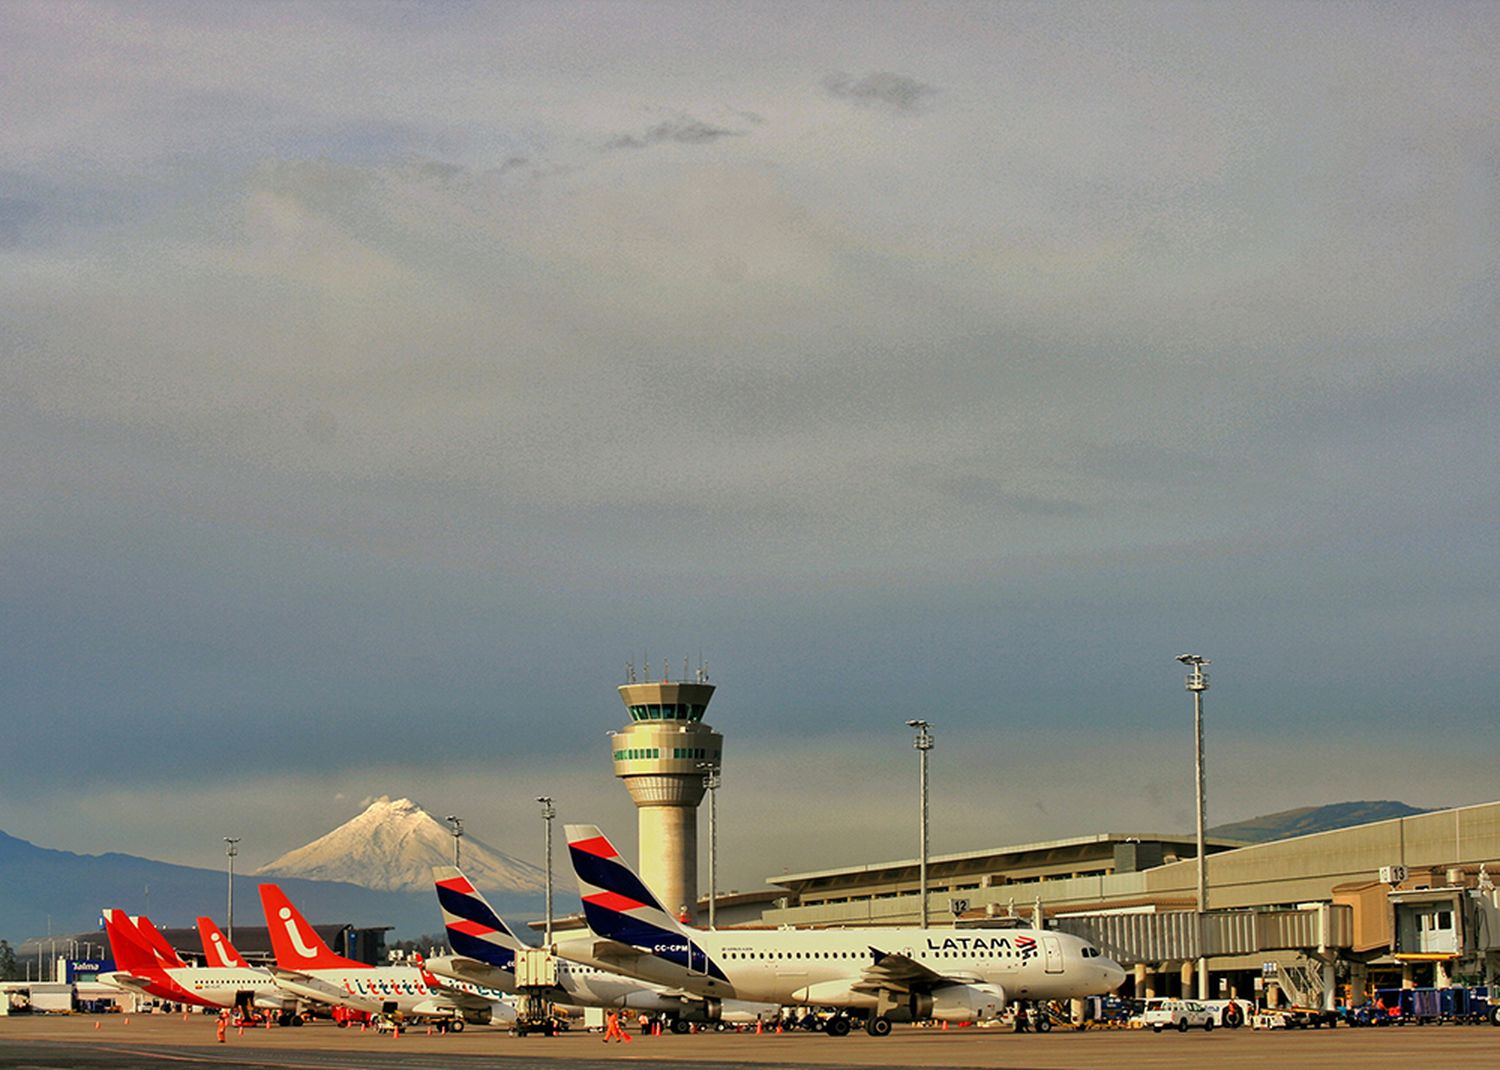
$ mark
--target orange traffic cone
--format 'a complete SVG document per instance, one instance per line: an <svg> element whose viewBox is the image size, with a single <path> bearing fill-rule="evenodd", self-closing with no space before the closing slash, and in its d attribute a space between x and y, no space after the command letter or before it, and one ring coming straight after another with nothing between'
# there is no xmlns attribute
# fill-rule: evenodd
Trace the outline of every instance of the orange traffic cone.
<svg viewBox="0 0 1500 1070"><path fill-rule="evenodd" d="M946 1019L942 1021L942 1025L941 1027L942 1031L947 1031L949 1027L948 1021Z"/></svg>
<svg viewBox="0 0 1500 1070"><path fill-rule="evenodd" d="M757 1017L755 1031L756 1035L761 1035L763 1031L763 1023L759 1017Z"/></svg>
<svg viewBox="0 0 1500 1070"><path fill-rule="evenodd" d="M99 1021L95 1021L94 1026L95 1030L99 1030L101 1028L101 1024Z"/></svg>
<svg viewBox="0 0 1500 1070"><path fill-rule="evenodd" d="M432 1034L432 1028L429 1024L426 1031L426 1035L430 1037Z"/></svg>
<svg viewBox="0 0 1500 1070"><path fill-rule="evenodd" d="M366 1033L368 1026L368 1022L362 1022L360 1029L361 1033Z"/></svg>

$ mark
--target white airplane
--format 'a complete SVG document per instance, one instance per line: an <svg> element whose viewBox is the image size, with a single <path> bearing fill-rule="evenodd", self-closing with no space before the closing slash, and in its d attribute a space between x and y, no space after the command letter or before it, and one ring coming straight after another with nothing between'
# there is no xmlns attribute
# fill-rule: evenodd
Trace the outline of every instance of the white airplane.
<svg viewBox="0 0 1500 1070"><path fill-rule="evenodd" d="M447 1020L456 1032L466 1022L474 1024L514 1020L515 1010L501 1001L505 993L467 982L442 983L425 970L407 966L378 967L339 956L325 944L275 883L258 886L277 964L275 979L282 988L305 999L377 1013L394 1013Z"/></svg>
<svg viewBox="0 0 1500 1070"><path fill-rule="evenodd" d="M1124 981L1125 971L1084 940L1068 934L1032 929L983 930L876 928L805 930L689 930L678 924L596 826L568 824L566 831L587 922L596 939L590 950L569 948L567 954L596 966L719 999L731 998L842 1009L827 1029L838 1036L850 1031L848 1011L864 1017L868 1034L888 1036L894 1020L970 1021L998 1016L1009 1001L1072 999L1111 992Z"/></svg>
<svg viewBox="0 0 1500 1070"><path fill-rule="evenodd" d="M269 970L250 968L207 918L198 918L199 929L208 947L205 924L218 936L222 947L218 964L206 967L188 967L146 917L129 917L119 910L106 909L102 912L117 969L102 978L115 986L177 1002L217 1008L231 1008L249 1003L261 1009L278 1012L284 1024L297 1021L298 998L280 988Z"/></svg>
<svg viewBox="0 0 1500 1070"><path fill-rule="evenodd" d="M433 867L435 885L449 944L456 954L426 959L425 967L438 976L476 983L507 992L517 992L516 955L527 948L456 866ZM647 982L569 960L553 947L557 984L542 995L550 1002L572 1007L601 1007L670 1014L674 1031L686 1032L691 1022L753 1022L759 1017L773 1019L779 1009L776 1005L732 1000L707 999L682 990Z"/></svg>

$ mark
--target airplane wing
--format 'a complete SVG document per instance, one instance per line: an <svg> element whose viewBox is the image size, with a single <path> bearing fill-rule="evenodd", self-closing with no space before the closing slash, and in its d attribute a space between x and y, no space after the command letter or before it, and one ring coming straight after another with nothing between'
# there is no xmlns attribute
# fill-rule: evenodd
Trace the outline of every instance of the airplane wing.
<svg viewBox="0 0 1500 1070"><path fill-rule="evenodd" d="M152 983L150 979L133 975L125 971L113 971L99 977L99 980L125 991L148 994L148 986Z"/></svg>
<svg viewBox="0 0 1500 1070"><path fill-rule="evenodd" d="M440 977L451 977L492 988L503 989L504 985L514 983L514 974L499 970L487 963L467 956L450 955L425 960L425 968Z"/></svg>
<svg viewBox="0 0 1500 1070"><path fill-rule="evenodd" d="M974 983L982 979L970 973L939 973L909 957L898 953L885 953L871 946L873 961L863 970L859 979L851 986L854 990L874 992L882 989L895 991L924 990L944 985Z"/></svg>

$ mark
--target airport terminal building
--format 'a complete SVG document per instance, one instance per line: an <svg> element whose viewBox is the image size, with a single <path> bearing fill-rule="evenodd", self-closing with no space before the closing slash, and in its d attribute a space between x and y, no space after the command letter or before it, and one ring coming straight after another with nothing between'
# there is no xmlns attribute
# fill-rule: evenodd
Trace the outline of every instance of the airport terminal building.
<svg viewBox="0 0 1500 1070"><path fill-rule="evenodd" d="M1348 998L1357 1003L1370 988L1500 981L1500 851L1500 801L1252 845L1207 841L1208 911L1200 921L1195 911L1196 853L1192 837L1110 833L930 857L928 869L928 914L936 923L986 927L1036 922L1088 937L1133 973L1124 993L1140 996L1194 991L1196 960L1206 959L1209 995L1242 995L1264 987L1274 999L1306 1006L1328 1006ZM920 917L919 859L768 877L787 894L762 916L763 924L807 926L917 925Z"/></svg>

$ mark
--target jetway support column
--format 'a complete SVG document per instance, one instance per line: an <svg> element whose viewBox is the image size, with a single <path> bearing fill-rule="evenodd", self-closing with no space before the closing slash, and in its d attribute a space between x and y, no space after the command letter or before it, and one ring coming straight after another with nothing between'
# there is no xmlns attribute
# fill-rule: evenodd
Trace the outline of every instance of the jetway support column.
<svg viewBox="0 0 1500 1070"><path fill-rule="evenodd" d="M1323 991L1322 1009L1330 1011L1336 1007L1336 958L1331 955L1324 959L1321 966Z"/></svg>
<svg viewBox="0 0 1500 1070"><path fill-rule="evenodd" d="M1180 969L1181 989L1181 995L1185 1000L1194 998L1193 984L1195 972L1195 964L1193 959L1183 961Z"/></svg>
<svg viewBox="0 0 1500 1070"><path fill-rule="evenodd" d="M1350 1007L1360 1007L1368 1002L1367 986L1368 982L1368 967L1363 963L1352 963L1350 971Z"/></svg>
<svg viewBox="0 0 1500 1070"><path fill-rule="evenodd" d="M1134 994L1136 998L1149 998L1154 996L1154 987L1151 980L1151 972L1146 963L1137 963L1134 967Z"/></svg>

